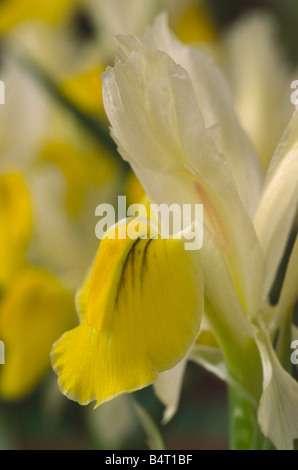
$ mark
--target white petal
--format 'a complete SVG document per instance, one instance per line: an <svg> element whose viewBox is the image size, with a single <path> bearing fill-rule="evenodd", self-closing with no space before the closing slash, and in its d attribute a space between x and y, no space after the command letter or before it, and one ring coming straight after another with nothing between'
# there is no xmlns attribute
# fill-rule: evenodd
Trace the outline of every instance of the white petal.
<svg viewBox="0 0 298 470"><path fill-rule="evenodd" d="M263 391L258 412L258 418L261 429L265 436L271 439L271 440L278 450L293 450L294 444L294 440L298 438L298 384L282 367L277 357L273 348L268 333L259 329L256 333L256 339L262 359L264 377L263 386Z"/></svg>
<svg viewBox="0 0 298 470"><path fill-rule="evenodd" d="M298 298L298 235L292 250L288 264L285 278L283 284L278 304L275 311L275 316L273 326L273 331L277 328L286 315L291 315L294 305Z"/></svg>
<svg viewBox="0 0 298 470"><path fill-rule="evenodd" d="M206 304L209 303L212 308L211 317L209 312L206 311L206 315L210 323L213 330L217 332L217 338L223 351L228 350L233 356L233 347L241 349L245 347L247 339L253 336L250 320L242 305L236 292L225 260L222 252L214 236L208 232L208 228L204 226L204 244L200 251L200 258L204 274L205 288L205 296ZM231 359L231 363L235 362Z"/></svg>
<svg viewBox="0 0 298 470"><path fill-rule="evenodd" d="M225 67L235 99L238 114L244 127L256 146L262 159L263 167L267 168L279 141L291 117L293 107L289 98L291 81L289 68L283 55L277 38L278 26L267 13L257 12L246 16L229 29L225 43Z"/></svg>
<svg viewBox="0 0 298 470"><path fill-rule="evenodd" d="M255 219L255 227L264 252L266 262L265 283L265 296L270 289L286 246L291 228L293 224L296 213L298 200L298 112L295 112L294 116L290 124L270 165L264 189Z"/></svg>
<svg viewBox="0 0 298 470"><path fill-rule="evenodd" d="M250 140L242 128L234 109L234 100L225 77L220 69L213 60L204 51L184 45L172 34L168 27L166 14L161 14L156 20L145 36L144 43L148 46L166 52L173 60L187 71L193 84L196 98L203 116L206 129L214 125L219 125L221 150L227 158L230 166L242 201L245 207L252 216L255 211L262 184L263 177L259 158Z"/></svg>
<svg viewBox="0 0 298 470"><path fill-rule="evenodd" d="M183 379L188 359L187 357L176 366L171 370L158 374L157 380L154 385L154 389L156 394L159 399L166 407L163 417L163 423L166 424L172 419L176 412L178 407L181 391Z"/></svg>
<svg viewBox="0 0 298 470"><path fill-rule="evenodd" d="M112 126L112 134L118 145L122 156L129 161L152 202L170 204L203 203L207 224L218 240L224 252L235 286L246 310L251 314L255 313L258 304L262 279L262 253L251 221L240 200L234 180L227 159L218 150L214 129L205 129L203 118L197 103L192 83L188 73L165 53L145 48L138 40L121 38L121 47L119 52L118 61L113 69L109 68L103 76L103 92L105 108ZM127 43L136 49L132 52L126 53Z"/></svg>

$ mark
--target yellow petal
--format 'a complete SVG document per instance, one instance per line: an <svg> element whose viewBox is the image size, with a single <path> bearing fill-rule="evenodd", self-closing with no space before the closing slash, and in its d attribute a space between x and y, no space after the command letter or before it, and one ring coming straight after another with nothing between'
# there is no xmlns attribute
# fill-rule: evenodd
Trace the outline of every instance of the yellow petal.
<svg viewBox="0 0 298 470"><path fill-rule="evenodd" d="M31 268L22 272L3 298L0 307L0 324L1 338L5 345L5 365L1 367L0 380L0 394L7 399L18 399L30 392L43 376L50 366L50 351L52 345L65 330L74 324L75 314L72 295L61 286L59 282L46 271Z"/></svg>
<svg viewBox="0 0 298 470"><path fill-rule="evenodd" d="M24 262L25 258L25 250L31 234L32 226L32 218L30 200L28 190L22 177L17 174L5 174L0 176L0 257L1 261L0 266L0 285L5 286L14 274Z"/></svg>
<svg viewBox="0 0 298 470"><path fill-rule="evenodd" d="M202 276L199 264L193 260L191 252L185 251L181 240L145 239L148 225L142 224L142 234L135 240L119 239L127 229L125 225L117 227L115 240L106 237L101 244L90 282L85 285L90 288L86 312L83 322L79 327L66 333L54 346L52 354L53 367L59 376L59 386L64 394L83 405L95 400L98 405L121 393L130 392L144 387L156 381L156 373L171 369L183 358L195 339L199 330L203 309L203 287Z"/></svg>

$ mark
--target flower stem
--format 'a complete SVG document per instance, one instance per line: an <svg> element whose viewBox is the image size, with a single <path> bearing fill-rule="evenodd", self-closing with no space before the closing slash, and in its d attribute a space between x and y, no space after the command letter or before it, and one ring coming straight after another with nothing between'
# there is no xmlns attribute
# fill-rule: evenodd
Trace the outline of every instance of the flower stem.
<svg viewBox="0 0 298 470"><path fill-rule="evenodd" d="M273 450L274 448L272 444L268 439L264 437L259 427L257 417L257 413L253 406L248 402L236 391L231 387L229 387L229 402L230 424L230 450Z"/></svg>

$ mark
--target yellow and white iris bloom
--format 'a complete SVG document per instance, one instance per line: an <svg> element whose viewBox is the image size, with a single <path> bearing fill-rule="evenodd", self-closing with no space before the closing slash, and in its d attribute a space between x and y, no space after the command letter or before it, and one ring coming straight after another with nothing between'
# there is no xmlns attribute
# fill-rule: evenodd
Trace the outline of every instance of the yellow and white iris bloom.
<svg viewBox="0 0 298 470"><path fill-rule="evenodd" d="M180 378L184 359L197 354L197 360L224 378L239 391L242 398L251 407L243 422L252 419L251 410L255 413L262 431L278 449L292 449L298 434L298 385L281 364L281 353L272 344L288 344L290 358L290 339L286 333L293 307L298 295L298 239L294 244L278 303L270 306L269 297L295 218L298 196L297 186L298 166L298 115L296 111L264 176L259 155L241 125L234 109L233 99L223 75L212 59L200 50L183 45L169 31L166 20L162 14L142 39L120 35L115 66L107 69L103 77L103 97L113 136L123 158L129 162L153 203L204 204L204 245L198 252L186 252L180 239L146 241L141 234L137 241L105 238L102 242L93 269L78 298L82 319L81 325L64 335L53 348L52 358L61 389L67 396L84 404L94 400L99 404L121 393L135 390L155 381L158 374L173 368ZM203 312L211 330L212 342L216 345L209 356L200 343L200 326ZM217 367L222 357L225 365L224 371ZM116 232L124 229L122 224L111 229Z"/></svg>

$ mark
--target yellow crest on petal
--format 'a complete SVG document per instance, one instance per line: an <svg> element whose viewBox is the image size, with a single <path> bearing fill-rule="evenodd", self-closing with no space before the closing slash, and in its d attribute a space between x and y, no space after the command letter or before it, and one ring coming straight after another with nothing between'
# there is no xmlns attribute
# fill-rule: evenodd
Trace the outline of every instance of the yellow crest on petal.
<svg viewBox="0 0 298 470"><path fill-rule="evenodd" d="M195 340L198 333L203 312L203 282L200 266L193 262L190 252L185 251L181 240L149 238L148 234L150 229L148 225L134 220L133 223L140 231L138 238L134 240L121 238L128 229L128 225L119 226L110 230L108 235L112 235L111 230L115 231L115 239L107 237L102 241L90 280L84 286L90 292L82 292L83 300L80 305L85 305L86 310L82 324L64 335L53 348L52 357L53 366L59 377L59 385L63 393L82 404L86 404L94 400L99 404L125 392L131 392L153 383L157 377L157 373L173 368L182 359Z"/></svg>

